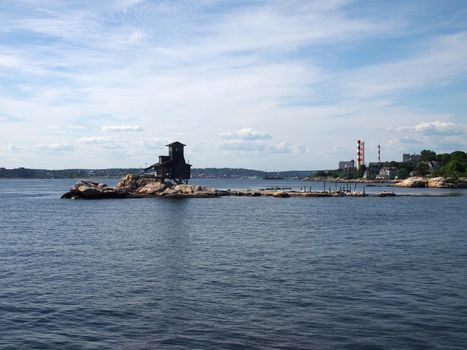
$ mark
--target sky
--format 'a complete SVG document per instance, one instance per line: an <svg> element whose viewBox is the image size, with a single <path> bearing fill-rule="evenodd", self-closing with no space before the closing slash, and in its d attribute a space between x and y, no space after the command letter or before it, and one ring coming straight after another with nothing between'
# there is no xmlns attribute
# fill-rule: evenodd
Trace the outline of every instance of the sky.
<svg viewBox="0 0 467 350"><path fill-rule="evenodd" d="M195 167L239 167L269 171L284 170L335 169L340 160L356 159L357 139L365 140L367 162L377 160L377 145L381 145L381 161L402 160L402 154L431 149L439 153L467 149L467 2L450 0L378 1L327 0L323 1L199 0L158 1L154 0L0 0L0 167L20 167L57 169L80 168L138 167L154 163L158 155L167 154L166 144L177 140L185 144L185 158Z"/></svg>

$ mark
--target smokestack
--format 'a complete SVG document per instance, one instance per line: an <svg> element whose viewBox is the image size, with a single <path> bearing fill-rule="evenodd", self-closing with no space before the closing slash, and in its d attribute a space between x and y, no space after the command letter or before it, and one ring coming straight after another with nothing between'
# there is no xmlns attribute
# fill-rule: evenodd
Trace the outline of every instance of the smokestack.
<svg viewBox="0 0 467 350"><path fill-rule="evenodd" d="M381 149L379 144L378 146L378 163L382 162L381 161L380 157L381 153Z"/></svg>
<svg viewBox="0 0 467 350"><path fill-rule="evenodd" d="M359 140L357 142L357 169L359 169L362 163L362 142L363 141Z"/></svg>
<svg viewBox="0 0 467 350"><path fill-rule="evenodd" d="M365 143L363 140L361 144L362 161L362 165L366 164L365 163Z"/></svg>

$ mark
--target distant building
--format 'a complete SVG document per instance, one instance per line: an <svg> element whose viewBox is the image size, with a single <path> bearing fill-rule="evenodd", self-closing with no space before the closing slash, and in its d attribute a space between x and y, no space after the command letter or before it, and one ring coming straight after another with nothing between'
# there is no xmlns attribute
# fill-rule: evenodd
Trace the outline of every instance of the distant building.
<svg viewBox="0 0 467 350"><path fill-rule="evenodd" d="M354 170L355 168L355 161L353 160L349 161L339 161L338 169L341 170Z"/></svg>
<svg viewBox="0 0 467 350"><path fill-rule="evenodd" d="M382 167L379 171L378 176L377 174L376 179L383 180L393 180L396 176L396 174L398 170L398 168L394 167Z"/></svg>
<svg viewBox="0 0 467 350"><path fill-rule="evenodd" d="M415 154L416 153L412 154L403 154L403 160L401 161L408 163L408 162L412 163L416 163L419 162L420 158L420 154Z"/></svg>
<svg viewBox="0 0 467 350"><path fill-rule="evenodd" d="M169 155L163 155L159 156L159 162L145 169L145 171L153 169L155 173L156 177L163 179L169 179L173 181L178 184L183 182L187 183L191 176L191 165L186 162L184 156L184 149L185 145L177 141L168 145L169 149Z"/></svg>

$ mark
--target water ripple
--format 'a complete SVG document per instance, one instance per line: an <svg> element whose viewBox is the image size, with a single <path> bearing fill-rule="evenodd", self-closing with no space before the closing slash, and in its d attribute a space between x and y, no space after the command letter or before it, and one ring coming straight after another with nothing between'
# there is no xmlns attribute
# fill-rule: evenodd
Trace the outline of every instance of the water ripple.
<svg viewBox="0 0 467 350"><path fill-rule="evenodd" d="M466 196L430 198L424 197L349 199L319 198L278 200L274 198L223 198L204 201L143 199L139 200L73 201L58 200L57 187L60 181L0 181L0 349L361 349L465 349L467 345L465 326L467 322L467 277Z"/></svg>

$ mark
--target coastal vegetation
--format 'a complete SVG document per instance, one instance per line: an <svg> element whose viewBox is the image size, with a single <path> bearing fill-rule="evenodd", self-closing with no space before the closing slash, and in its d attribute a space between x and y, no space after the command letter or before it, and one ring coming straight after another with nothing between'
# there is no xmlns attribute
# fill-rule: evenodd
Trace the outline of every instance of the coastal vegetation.
<svg viewBox="0 0 467 350"><path fill-rule="evenodd" d="M416 161L396 162L397 161L371 163L367 166L363 165L358 168L356 168L322 171L318 171L310 178L320 178L343 179L347 180L356 179L363 179L373 180L377 179L386 180L396 179L401 180L405 179L411 176L428 177L449 177L454 179L467 176L467 153L462 151L457 151L450 153L442 153L438 154L431 150L423 150Z"/></svg>

